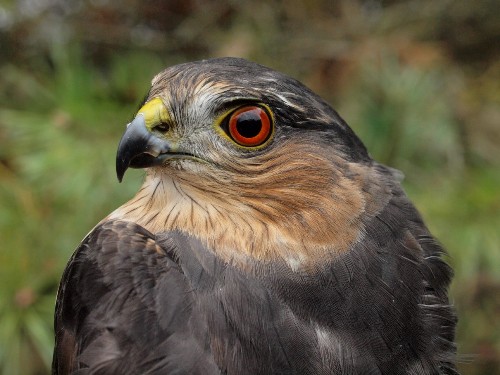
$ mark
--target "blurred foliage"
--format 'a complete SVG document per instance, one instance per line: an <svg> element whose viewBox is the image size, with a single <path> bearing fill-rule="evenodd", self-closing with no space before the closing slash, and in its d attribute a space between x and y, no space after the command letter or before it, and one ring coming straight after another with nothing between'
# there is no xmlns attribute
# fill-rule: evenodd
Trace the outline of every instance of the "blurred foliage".
<svg viewBox="0 0 500 375"><path fill-rule="evenodd" d="M116 2L102 0L2 0L0 8L0 374L48 374L53 344L52 319L56 287L65 264L80 240L100 220L135 193L142 179L142 172L129 172L122 186L115 181L114 154L120 135L149 86L150 79L165 66L188 60L227 55L246 57L297 77L331 102L364 141L375 159L402 170L406 176L405 187L431 229L447 248L456 274L451 295L460 316L457 338L463 374L496 374L500 365L500 197L497 190L500 183L500 32L497 0L465 1L357 0L296 0L271 2L131 0Z"/></svg>

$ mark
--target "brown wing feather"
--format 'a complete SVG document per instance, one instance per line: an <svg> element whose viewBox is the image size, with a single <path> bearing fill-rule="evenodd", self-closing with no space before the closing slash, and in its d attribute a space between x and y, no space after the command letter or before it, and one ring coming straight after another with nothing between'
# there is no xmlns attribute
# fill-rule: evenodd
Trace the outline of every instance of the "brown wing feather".
<svg viewBox="0 0 500 375"><path fill-rule="evenodd" d="M71 260L61 282L56 311L56 346L53 365L53 374L163 374L177 371L181 373L199 373L201 367L206 374L219 374L218 370L210 356L205 355L204 343L191 334L192 328L188 324L192 315L192 296L181 269L162 248L158 246L150 233L135 224L124 222L107 222L96 228L83 242Z"/></svg>

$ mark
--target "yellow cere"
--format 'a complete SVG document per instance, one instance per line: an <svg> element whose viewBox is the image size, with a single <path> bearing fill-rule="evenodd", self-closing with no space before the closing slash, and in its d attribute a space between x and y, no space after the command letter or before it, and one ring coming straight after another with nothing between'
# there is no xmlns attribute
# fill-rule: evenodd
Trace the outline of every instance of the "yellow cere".
<svg viewBox="0 0 500 375"><path fill-rule="evenodd" d="M161 123L170 123L171 119L165 106L160 98L154 98L139 109L137 115L141 114L144 116L145 124L148 130L152 130L152 128Z"/></svg>

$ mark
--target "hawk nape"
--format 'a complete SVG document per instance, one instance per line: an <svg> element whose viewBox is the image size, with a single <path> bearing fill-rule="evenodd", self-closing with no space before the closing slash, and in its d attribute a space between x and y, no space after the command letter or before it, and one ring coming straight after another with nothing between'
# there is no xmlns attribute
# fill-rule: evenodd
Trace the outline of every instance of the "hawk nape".
<svg viewBox="0 0 500 375"><path fill-rule="evenodd" d="M102 220L83 241L70 260L60 284L55 315L56 343L53 366L55 374L456 374L454 335L456 319L446 293L452 272L441 258L445 250L435 241L400 186L398 173L372 160L360 140L330 106L299 82L265 67L241 59L225 58L182 64L167 69L155 77L145 103L128 126L118 148L116 167L120 181L128 168L146 168L145 182L135 197Z"/></svg>

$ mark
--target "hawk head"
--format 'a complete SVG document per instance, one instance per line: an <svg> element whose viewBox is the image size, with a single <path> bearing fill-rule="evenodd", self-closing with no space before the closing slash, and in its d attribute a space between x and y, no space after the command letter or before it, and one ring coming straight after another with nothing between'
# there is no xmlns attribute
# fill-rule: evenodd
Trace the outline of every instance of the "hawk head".
<svg viewBox="0 0 500 375"><path fill-rule="evenodd" d="M59 289L56 317L57 348L53 363L57 373L67 373L69 368L88 372L125 373L163 372L249 374L283 373L388 374L455 374L453 337L456 320L446 294L452 271L441 258L444 251L433 238L391 171L371 159L361 142L332 108L300 83L270 69L239 59L225 58L172 66L154 78L149 94L123 136L118 148L117 173L120 180L129 167L146 169L145 183L134 198L113 212L87 236L69 263Z"/></svg>
<svg viewBox="0 0 500 375"><path fill-rule="evenodd" d="M127 168L146 168L146 181L136 197L113 213L110 217L134 220L154 233L178 229L202 239L226 260L245 263L249 258L260 261L280 258L293 268L309 266L348 250L363 237L365 219L373 216L387 203L392 174L375 167L364 146L348 126L328 104L298 81L263 66L238 58L222 58L182 64L167 69L156 76L145 101L128 127L119 145L116 164L118 179L121 180Z"/></svg>

